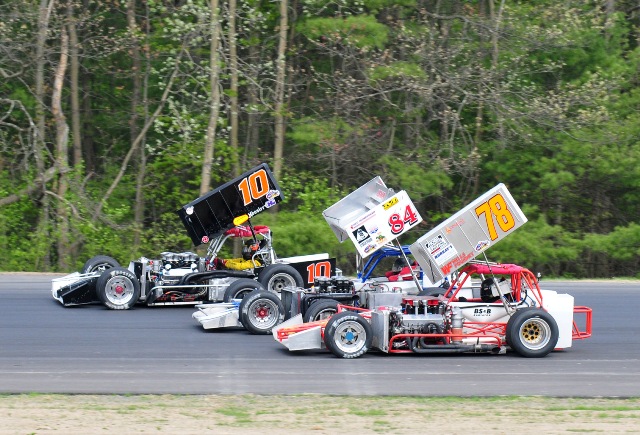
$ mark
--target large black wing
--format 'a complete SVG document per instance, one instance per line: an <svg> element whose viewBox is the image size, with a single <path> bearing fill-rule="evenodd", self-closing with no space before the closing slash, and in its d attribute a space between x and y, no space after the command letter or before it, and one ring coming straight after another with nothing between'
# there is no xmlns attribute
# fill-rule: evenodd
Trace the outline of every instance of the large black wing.
<svg viewBox="0 0 640 435"><path fill-rule="evenodd" d="M214 236L235 226L234 219L241 216L246 215L250 218L282 201L284 197L276 180L267 164L263 163L184 206L177 211L189 235L195 246L206 243Z"/></svg>

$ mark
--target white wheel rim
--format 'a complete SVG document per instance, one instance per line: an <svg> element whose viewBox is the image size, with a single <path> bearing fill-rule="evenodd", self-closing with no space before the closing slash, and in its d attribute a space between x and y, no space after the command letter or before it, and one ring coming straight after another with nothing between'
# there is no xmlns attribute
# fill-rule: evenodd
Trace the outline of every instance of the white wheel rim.
<svg viewBox="0 0 640 435"><path fill-rule="evenodd" d="M313 320L314 321L324 320L329 318L336 314L336 309L332 308L327 308L317 313Z"/></svg>
<svg viewBox="0 0 640 435"><path fill-rule="evenodd" d="M266 330L276 325L278 320L278 309L277 304L270 300L260 300L250 304L248 311L249 320L252 324L252 325L261 330Z"/></svg>
<svg viewBox="0 0 640 435"><path fill-rule="evenodd" d="M268 285L270 290L276 291L277 293L281 293L282 289L288 287L295 287L296 283L292 276L288 274L284 273L278 273L273 276L270 280Z"/></svg>
<svg viewBox="0 0 640 435"><path fill-rule="evenodd" d="M334 335L334 340L337 347L346 354L352 354L358 352L364 347L366 340L366 332L364 327L360 323L353 321L345 321L336 328Z"/></svg>
<svg viewBox="0 0 640 435"><path fill-rule="evenodd" d="M538 350L543 348L551 341L551 329L548 323L539 318L531 318L524 322L520 327L519 332L519 336L522 343L524 345L529 349L534 350Z"/></svg>
<svg viewBox="0 0 640 435"><path fill-rule="evenodd" d="M105 293L107 300L115 305L124 305L129 303L134 293L134 286L130 279L120 276L115 276L108 280L105 286Z"/></svg>

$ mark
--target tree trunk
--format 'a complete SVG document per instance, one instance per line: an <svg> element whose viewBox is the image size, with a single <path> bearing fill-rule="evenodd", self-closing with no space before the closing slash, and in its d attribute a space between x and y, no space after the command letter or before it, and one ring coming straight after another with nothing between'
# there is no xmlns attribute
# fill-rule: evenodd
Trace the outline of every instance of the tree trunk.
<svg viewBox="0 0 640 435"><path fill-rule="evenodd" d="M36 164L37 174L44 174L45 170L45 165L44 161L45 153L45 135L46 121L44 76L45 72L45 48L49 27L49 21L55 0L40 0L38 23L38 28L36 50L36 73L35 77L36 117L36 137L34 145L34 156ZM42 201L40 218L38 225L37 234L41 237L48 237L49 229L49 200L47 196L43 196ZM42 263L39 263L35 266L48 270L51 264L50 253L48 249L42 253ZM46 185L42 184L43 193L46 190Z"/></svg>
<svg viewBox="0 0 640 435"><path fill-rule="evenodd" d="M135 17L136 7L136 0L128 0L127 5L127 25L131 40L132 74L131 114L130 121L130 139L132 144L139 135L139 129L138 124L141 88L141 65L140 50L138 38L138 30ZM144 199L144 182L146 167L146 160L145 139L143 135L141 141L140 152L136 182L136 192L134 210L134 231L133 250L137 251L140 245L145 206Z"/></svg>
<svg viewBox="0 0 640 435"><path fill-rule="evenodd" d="M254 80L250 80L247 89L247 99L249 109L247 113L247 129L242 166L247 166L249 161L257 154L258 147L259 127L259 115L252 109L259 104L257 85ZM254 45L249 46L249 59L257 62L258 56L258 48Z"/></svg>
<svg viewBox="0 0 640 435"><path fill-rule="evenodd" d="M49 27L49 20L55 0L41 0L39 8L38 29L36 51L36 73L35 77L36 115L37 134L36 143L36 147L34 151L36 166L39 174L44 172L45 130L46 121L45 116L45 96L44 83L45 79L44 75L45 63L45 48Z"/></svg>
<svg viewBox="0 0 640 435"><path fill-rule="evenodd" d="M91 77L88 73L80 71L82 75L80 80L82 89L83 98L81 103L82 107L82 115L81 120L82 126L81 130L82 132L81 143L86 173L90 174L95 171L96 167L95 158L95 143L94 138L95 132L92 106ZM89 10L90 6L89 0L84 0L83 6L84 10Z"/></svg>
<svg viewBox="0 0 640 435"><path fill-rule="evenodd" d="M212 165L215 147L216 128L219 115L220 101L219 82L218 84L219 70L218 39L219 19L218 0L211 0L211 18L210 31L211 35L210 54L210 85L211 89L210 106L210 114L205 143L200 190L200 195L203 195L211 189L211 177Z"/></svg>
<svg viewBox="0 0 640 435"><path fill-rule="evenodd" d="M67 209L67 205L64 201L65 196L68 189L68 183L66 171L69 165L68 160L68 138L69 128L62 109L61 99L68 59L69 41L66 29L63 26L61 34L60 59L58 67L55 73L52 97L51 107L56 127L56 165L59 171L58 186L57 195L59 199L57 207L57 227L58 231L57 242L58 268L61 270L67 270L69 265L69 226Z"/></svg>
<svg viewBox="0 0 640 435"><path fill-rule="evenodd" d="M230 137L230 143L233 159L233 173L234 177L240 176L240 170L238 148L238 138L239 128L238 113L239 109L238 104L238 68L237 45L236 22L236 0L229 0L229 33L228 37L229 45L229 58L231 82L231 86L230 110L231 108L230 121L231 130Z"/></svg>
<svg viewBox="0 0 640 435"><path fill-rule="evenodd" d="M80 116L79 89L79 51L78 38L76 28L76 20L74 14L74 4L73 0L69 0L67 10L67 25L69 36L70 77L71 120L72 141L73 151L73 165L76 166L80 164L82 160L81 124Z"/></svg>
<svg viewBox="0 0 640 435"><path fill-rule="evenodd" d="M280 0L280 15L279 42L277 55L276 70L275 105L275 133L274 156L274 175L277 180L281 180L283 150L284 146L285 109L284 105L285 89L286 55L287 43L288 21L288 5L287 0Z"/></svg>
<svg viewBox="0 0 640 435"><path fill-rule="evenodd" d="M238 135L239 126L238 113L239 109L238 104L238 65L237 48L236 17L236 0L229 0L229 18L228 16L229 28L228 40L229 46L229 59L231 83L230 86L231 93L230 102L230 124L231 128L230 137L230 145L232 153L233 165L233 174L235 178L241 174L239 159ZM233 245L233 255L235 259L241 255L242 241L240 238L235 238Z"/></svg>

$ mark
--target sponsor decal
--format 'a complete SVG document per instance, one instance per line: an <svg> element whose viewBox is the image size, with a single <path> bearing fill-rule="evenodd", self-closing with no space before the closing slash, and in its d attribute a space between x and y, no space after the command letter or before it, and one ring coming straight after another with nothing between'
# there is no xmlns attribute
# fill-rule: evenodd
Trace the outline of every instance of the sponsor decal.
<svg viewBox="0 0 640 435"><path fill-rule="evenodd" d="M445 232L448 234L450 234L455 228L460 227L465 223L464 219L460 218L461 219L456 220L453 224L447 227L445 227Z"/></svg>
<svg viewBox="0 0 640 435"><path fill-rule="evenodd" d="M475 308L473 314L473 315L477 317L484 316L491 316L492 309L490 308Z"/></svg>
<svg viewBox="0 0 640 435"><path fill-rule="evenodd" d="M367 253L368 253L373 250L377 248L377 245L373 244L370 244L364 248L364 252Z"/></svg>
<svg viewBox="0 0 640 435"><path fill-rule="evenodd" d="M381 244L385 243L386 239L386 237L384 235L380 234L375 237L376 243Z"/></svg>
<svg viewBox="0 0 640 435"><path fill-rule="evenodd" d="M450 259L459 254L452 244L448 244L448 245L439 249L432 255L437 264L441 265L445 263Z"/></svg>
<svg viewBox="0 0 640 435"><path fill-rule="evenodd" d="M489 240L485 240L483 241L479 241L475 246L474 250L477 252L481 251L482 250L490 245L490 241Z"/></svg>
<svg viewBox="0 0 640 435"><path fill-rule="evenodd" d="M277 190L269 190L266 195L266 197L269 201L270 200L276 197L280 196L280 194L279 190L275 189Z"/></svg>
<svg viewBox="0 0 640 435"><path fill-rule="evenodd" d="M204 243L208 243L209 241L209 237L205 235L206 236L203 236L201 240L203 244Z"/></svg>
<svg viewBox="0 0 640 435"><path fill-rule="evenodd" d="M371 209L371 211L363 216L355 222L350 225L350 229L353 230L363 225L363 223L370 219L375 215L375 211Z"/></svg>
<svg viewBox="0 0 640 435"><path fill-rule="evenodd" d="M258 208L255 210L249 212L248 214L249 218L251 218L261 212L267 208L265 203L265 206L262 206Z"/></svg>
<svg viewBox="0 0 640 435"><path fill-rule="evenodd" d="M352 232L354 237L356 241L362 245L366 240L370 238L370 236L366 229L364 225L358 228L354 231Z"/></svg>
<svg viewBox="0 0 640 435"><path fill-rule="evenodd" d="M441 270L444 275L450 275L451 271L456 269L463 265L470 260L475 256L473 253L464 253L442 267Z"/></svg>
<svg viewBox="0 0 640 435"><path fill-rule="evenodd" d="M397 196L394 196L388 201L382 205L382 206L384 210L388 210L391 207L399 202L399 200Z"/></svg>
<svg viewBox="0 0 640 435"><path fill-rule="evenodd" d="M431 255L433 256L441 249L448 245L450 245L445 237L441 234L427 242L426 246Z"/></svg>
<svg viewBox="0 0 640 435"><path fill-rule="evenodd" d="M385 198L386 194L386 192L382 190L378 190L375 196L377 199L382 200Z"/></svg>
<svg viewBox="0 0 640 435"><path fill-rule="evenodd" d="M450 256L452 250L455 248L451 244L446 247L442 249L439 250L434 256L434 257L436 260L441 259L441 257L445 256L445 254L449 253Z"/></svg>
<svg viewBox="0 0 640 435"><path fill-rule="evenodd" d="M248 213L249 218L251 218L261 212L276 205L277 203L274 196L274 198L267 200L264 205L257 208L257 209L253 210Z"/></svg>

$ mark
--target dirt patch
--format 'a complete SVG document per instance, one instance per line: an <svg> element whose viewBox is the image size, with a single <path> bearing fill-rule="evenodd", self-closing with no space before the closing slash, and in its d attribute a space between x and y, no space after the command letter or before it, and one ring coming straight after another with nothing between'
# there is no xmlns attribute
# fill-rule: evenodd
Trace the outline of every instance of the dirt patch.
<svg viewBox="0 0 640 435"><path fill-rule="evenodd" d="M640 426L640 398L618 399L590 399L523 397L473 398L435 397L356 397L313 395L284 396L154 395L45 395L0 395L1 434L62 434L115 433L200 435L204 433L227 434L293 434L382 433L407 434L435 432L456 434L487 433L554 434L573 432L602 432L611 433L636 432Z"/></svg>

